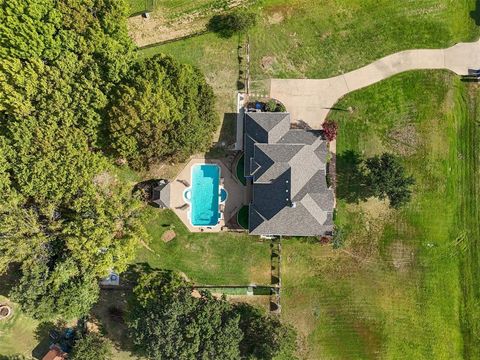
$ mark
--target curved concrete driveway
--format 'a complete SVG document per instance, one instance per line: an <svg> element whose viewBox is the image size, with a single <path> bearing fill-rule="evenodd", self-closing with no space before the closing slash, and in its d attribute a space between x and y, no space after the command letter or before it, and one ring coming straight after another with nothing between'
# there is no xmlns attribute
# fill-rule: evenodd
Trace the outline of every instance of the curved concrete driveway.
<svg viewBox="0 0 480 360"><path fill-rule="evenodd" d="M480 40L473 43L460 43L447 49L435 49L409 50L396 53L383 58L369 65L345 74L326 79L271 79L270 88L270 96L283 102L290 113L293 121L303 121L313 128L319 129L329 111L341 97L348 93L370 85L404 71L422 69L448 69L460 75L467 75L469 69L478 69L480 65Z"/></svg>

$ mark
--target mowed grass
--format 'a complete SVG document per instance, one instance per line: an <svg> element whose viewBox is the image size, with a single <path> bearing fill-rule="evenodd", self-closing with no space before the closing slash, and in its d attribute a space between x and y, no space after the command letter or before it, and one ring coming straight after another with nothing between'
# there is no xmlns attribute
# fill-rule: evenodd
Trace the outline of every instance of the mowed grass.
<svg viewBox="0 0 480 360"><path fill-rule="evenodd" d="M268 78L325 78L355 69L394 52L414 48L434 48L447 47L462 41L472 41L480 36L480 29L473 18L480 19L480 10L476 9L476 0L423 0L399 2L395 0L335 0L321 1L299 0L264 0L256 2L249 8L258 15L258 24L249 32L251 55L251 91L257 95L268 96ZM244 86L237 81L243 81L245 69L239 66L239 55L243 56L237 45L245 43L245 36L234 36L228 39L221 38L212 32L199 36L139 50L139 55L148 57L160 53L170 54L181 61L198 67L205 75L217 97L217 109L220 114L235 112L236 92ZM188 2L175 1L162 4L171 8L164 11L189 11L196 6L202 7L207 0L196 0ZM232 139L234 125L224 120L221 138Z"/></svg>
<svg viewBox="0 0 480 360"><path fill-rule="evenodd" d="M284 78L294 78L298 77L317 78L328 77L358 68L386 55L409 48L437 48L450 46L458 42L476 40L480 34L480 30L475 22L480 20L480 9L476 9L476 0L420 0L399 2L395 0L334 0L322 1L300 0L261 0L249 6L258 16L258 25L249 32L251 44L251 70L253 85L271 77ZM237 37L222 39L213 33L188 39L143 50L141 54L148 55L160 52L171 53L183 61L194 64L203 70L210 80L217 75L216 82L211 84L222 95L227 87L231 91L235 90L238 65L236 54ZM207 0L175 1L161 3L167 14L172 11L177 13L206 6ZM234 77L224 76L223 72L233 69Z"/></svg>
<svg viewBox="0 0 480 360"><path fill-rule="evenodd" d="M296 326L303 337L302 356L311 359L479 359L479 338L479 231L478 194L479 160L478 111L480 92L475 85L468 85L446 72L423 71L406 73L345 97L336 107L342 108L353 107L353 113L333 112L330 117L340 123L337 145L338 195L337 223L345 236L345 246L338 250L297 239L286 239L283 244L283 278L282 317ZM387 151L400 155L407 170L416 180L412 201L401 210L391 210L386 203L373 199L355 203L353 193L359 188L341 189L342 181L353 178L348 162L351 157L341 157L349 151L360 156L369 156ZM342 172L347 166L350 172Z"/></svg>
<svg viewBox="0 0 480 360"><path fill-rule="evenodd" d="M270 245L268 241L262 241L257 237L249 236L245 234L227 233L190 233L184 225L172 211L150 208L149 213L149 220L145 223L151 239L148 245L153 252L144 247L139 250L136 262L146 262L152 267L157 268L177 270L185 273L188 278L197 284L206 285L231 285L270 284ZM176 238L168 243L164 243L161 238L164 232L172 228L176 234Z"/></svg>
<svg viewBox="0 0 480 360"><path fill-rule="evenodd" d="M137 14L146 11L151 11L155 9L159 0L126 0L126 1L128 8L128 13L131 14Z"/></svg>
<svg viewBox="0 0 480 360"><path fill-rule="evenodd" d="M259 24L250 34L252 45L252 76L256 79L275 77L284 78L300 77L315 78L327 77L355 69L379 58L401 50L413 48L437 48L450 46L457 42L474 40L480 35L480 31L473 18L479 15L475 12L476 0L451 1L447 0L423 0L407 1L385 0L332 0L322 1L300 0L264 0L261 7L262 13Z"/></svg>
<svg viewBox="0 0 480 360"><path fill-rule="evenodd" d="M19 308L19 306L14 304L13 309L14 313L10 319L0 321L0 355L9 355L20 354L29 357L32 355L32 351L40 342L35 335L35 331L39 323L31 318L23 314ZM0 304L8 303L7 299L0 295Z"/></svg>

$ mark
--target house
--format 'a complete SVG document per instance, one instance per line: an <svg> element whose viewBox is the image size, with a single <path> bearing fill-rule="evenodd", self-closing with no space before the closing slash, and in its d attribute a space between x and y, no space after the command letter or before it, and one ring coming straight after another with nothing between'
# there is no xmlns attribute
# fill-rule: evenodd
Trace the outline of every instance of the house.
<svg viewBox="0 0 480 360"><path fill-rule="evenodd" d="M329 154L327 143L322 137L320 131L297 129L290 129L290 115L286 113L256 112L246 112L244 119L244 169L251 195L249 207L249 233L253 235L314 236L330 235L333 230L333 211L335 203L333 189L327 185L327 158Z"/></svg>

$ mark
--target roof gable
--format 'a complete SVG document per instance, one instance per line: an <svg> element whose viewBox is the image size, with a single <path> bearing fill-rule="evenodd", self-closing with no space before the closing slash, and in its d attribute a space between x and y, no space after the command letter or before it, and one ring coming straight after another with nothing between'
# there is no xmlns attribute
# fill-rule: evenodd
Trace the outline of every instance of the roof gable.
<svg viewBox="0 0 480 360"><path fill-rule="evenodd" d="M334 199L333 190L328 187L326 181L326 165L328 150L326 141L321 138L319 131L291 129L289 115L282 113L247 113L245 117L245 176L253 176L252 199L250 206L249 232L253 234L274 235L296 235L301 236L322 234L333 229L333 213Z"/></svg>

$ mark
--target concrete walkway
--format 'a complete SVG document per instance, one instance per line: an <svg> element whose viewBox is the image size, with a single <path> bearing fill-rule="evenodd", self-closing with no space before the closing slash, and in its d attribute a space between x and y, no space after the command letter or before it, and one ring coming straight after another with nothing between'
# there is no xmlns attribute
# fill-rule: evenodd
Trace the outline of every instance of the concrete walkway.
<svg viewBox="0 0 480 360"><path fill-rule="evenodd" d="M365 87L402 72L420 69L448 69L459 75L466 75L470 69L480 69L480 40L472 43L460 43L446 49L429 50L427 49L402 51L383 58L369 65L345 74L326 79L271 79L270 88L270 96L283 102L292 117L292 121L304 121L315 130L320 128L329 111L341 97L348 93Z"/></svg>

